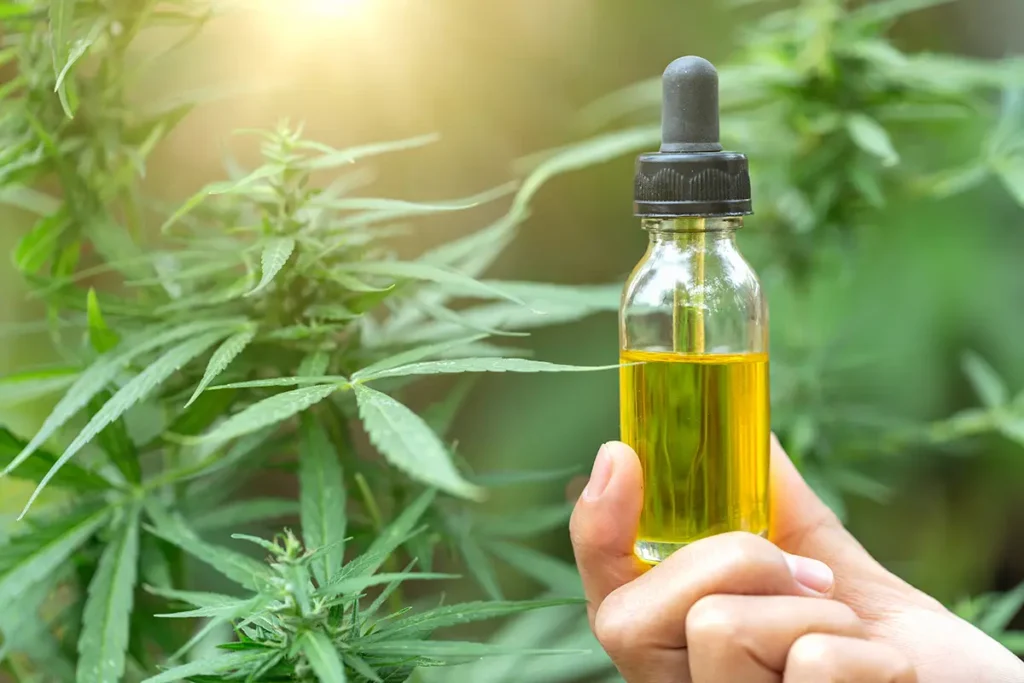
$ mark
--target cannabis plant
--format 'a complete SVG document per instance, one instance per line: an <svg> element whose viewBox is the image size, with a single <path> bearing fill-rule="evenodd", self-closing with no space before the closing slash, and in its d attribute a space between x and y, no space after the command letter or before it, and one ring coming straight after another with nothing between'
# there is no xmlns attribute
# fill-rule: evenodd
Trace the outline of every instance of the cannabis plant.
<svg viewBox="0 0 1024 683"><path fill-rule="evenodd" d="M0 59L13 67L0 98L0 187L4 201L36 217L13 253L13 263L48 309L47 328L62 363L0 379L0 396L8 403L55 393L55 405L34 435L0 431L2 474L36 486L0 548L0 668L15 681L243 680L402 681L417 670L509 651L500 645L431 638L438 629L566 602L562 600L507 602L492 565L495 557L535 572L537 556L518 539L563 524L568 510L562 503L511 520L474 514L489 488L552 475L541 473L474 474L445 434L467 386L419 414L399 400L411 384L428 375L480 372L555 372L587 369L533 361L500 340L531 327L570 320L615 307L614 290L479 279L512 237L541 181L566 167L548 164L523 185L502 217L482 230L407 260L397 259L392 242L416 216L475 207L509 195L507 186L461 200L428 204L354 195L363 178L351 169L372 156L430 143L431 136L339 150L304 138L298 125L260 133L262 165L205 187L176 209L146 195L139 186L150 153L188 112L188 105L143 113L129 100L129 74L147 63L141 45L153 30L180 31L183 41L202 28L211 8L195 0L0 2L5 31ZM410 596L408 582L452 579L434 566L468 565L493 600L437 606ZM282 474L298 476L299 499L254 496L252 481ZM225 532L270 519L291 524L271 539Z"/></svg>

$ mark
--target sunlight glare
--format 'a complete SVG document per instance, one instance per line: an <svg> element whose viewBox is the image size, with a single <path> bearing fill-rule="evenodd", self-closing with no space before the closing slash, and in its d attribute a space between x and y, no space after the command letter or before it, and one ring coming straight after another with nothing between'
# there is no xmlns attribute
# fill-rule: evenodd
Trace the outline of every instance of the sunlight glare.
<svg viewBox="0 0 1024 683"><path fill-rule="evenodd" d="M306 13L319 17L332 18L349 16L369 4L369 0L300 0L296 3L301 13Z"/></svg>

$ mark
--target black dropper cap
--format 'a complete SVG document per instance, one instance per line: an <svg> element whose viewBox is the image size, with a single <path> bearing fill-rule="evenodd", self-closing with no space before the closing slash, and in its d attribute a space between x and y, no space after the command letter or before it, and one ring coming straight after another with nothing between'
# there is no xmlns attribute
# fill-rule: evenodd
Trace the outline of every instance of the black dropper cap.
<svg viewBox="0 0 1024 683"><path fill-rule="evenodd" d="M747 159L743 154L722 151L719 135L718 75L713 65L701 57L687 56L673 61L663 73L662 140L660 151L639 155L636 164L634 214L645 217L722 216L746 215L752 213L750 182Z"/></svg>

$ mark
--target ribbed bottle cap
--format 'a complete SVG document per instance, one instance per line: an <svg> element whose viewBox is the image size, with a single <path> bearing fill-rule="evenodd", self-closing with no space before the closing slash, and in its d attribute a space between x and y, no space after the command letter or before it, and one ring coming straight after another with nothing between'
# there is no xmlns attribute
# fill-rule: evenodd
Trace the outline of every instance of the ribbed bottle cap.
<svg viewBox="0 0 1024 683"><path fill-rule="evenodd" d="M699 57L687 56L673 61L663 73L662 140L660 151L639 155L636 164L634 213L639 216L658 217L708 216L730 216L752 214L751 192L747 158L742 154L722 151L719 134L718 74L711 62Z"/></svg>

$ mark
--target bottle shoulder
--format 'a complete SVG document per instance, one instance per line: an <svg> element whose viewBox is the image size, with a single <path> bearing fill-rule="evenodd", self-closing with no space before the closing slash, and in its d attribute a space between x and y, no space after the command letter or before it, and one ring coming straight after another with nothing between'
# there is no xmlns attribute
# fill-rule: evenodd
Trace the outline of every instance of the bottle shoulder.
<svg viewBox="0 0 1024 683"><path fill-rule="evenodd" d="M738 299L753 305L762 305L763 294L760 280L752 267L736 248L703 251L689 250L662 252L650 249L634 268L625 285L623 293L623 304L656 305L672 302L677 305L689 299L700 299L706 307L710 300L723 299L739 303Z"/></svg>

